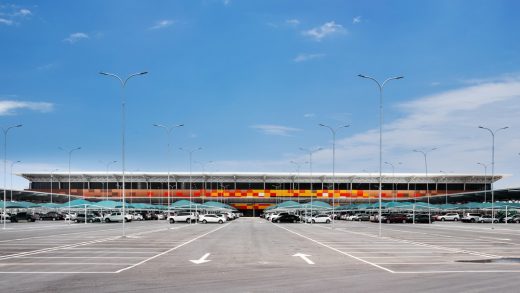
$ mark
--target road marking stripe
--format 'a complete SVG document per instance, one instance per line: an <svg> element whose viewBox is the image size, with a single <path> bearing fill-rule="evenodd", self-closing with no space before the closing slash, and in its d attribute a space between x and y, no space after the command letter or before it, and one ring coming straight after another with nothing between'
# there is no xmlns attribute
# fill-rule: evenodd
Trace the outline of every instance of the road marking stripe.
<svg viewBox="0 0 520 293"><path fill-rule="evenodd" d="M201 238L205 236L215 232L229 225L229 223L227 224L222 225L224 226L219 227L201 235L194 238L188 241L178 245L168 250L151 257L131 266L116 271L116 273L120 273L127 270L131 269L143 264L160 256L164 255L168 253L184 246Z"/></svg>
<svg viewBox="0 0 520 293"><path fill-rule="evenodd" d="M360 258L347 253L332 247L326 244L320 242L311 238L298 233L274 223L272 224L274 225L289 232L294 234L311 241L322 246L330 249L339 253L347 256L362 262L378 268L391 273L395 273L391 270Z"/></svg>

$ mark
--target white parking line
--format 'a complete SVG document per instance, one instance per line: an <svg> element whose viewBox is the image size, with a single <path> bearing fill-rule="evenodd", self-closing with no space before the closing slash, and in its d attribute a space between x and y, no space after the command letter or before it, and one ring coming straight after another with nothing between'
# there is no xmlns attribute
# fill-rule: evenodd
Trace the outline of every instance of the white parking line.
<svg viewBox="0 0 520 293"><path fill-rule="evenodd" d="M322 246L352 258L357 260L375 267L388 272L393 273L395 273L391 270L376 264L347 253L332 247L328 245L313 239L281 226L277 224L272 224L274 225L289 232L294 234L311 241Z"/></svg>
<svg viewBox="0 0 520 293"><path fill-rule="evenodd" d="M114 273L120 273L127 270L134 268L145 263L158 257L166 254L177 249L197 240L205 236L215 232L229 225L229 223L224 225L210 231L194 238L190 240L176 246L168 250L151 257L144 260L138 263L125 268L119 270Z"/></svg>

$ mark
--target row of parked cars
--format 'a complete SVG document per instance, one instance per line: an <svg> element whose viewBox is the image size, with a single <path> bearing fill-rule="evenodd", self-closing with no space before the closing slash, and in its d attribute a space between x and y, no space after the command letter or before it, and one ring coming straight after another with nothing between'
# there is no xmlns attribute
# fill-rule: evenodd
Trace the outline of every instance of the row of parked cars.
<svg viewBox="0 0 520 293"><path fill-rule="evenodd" d="M236 219L240 217L240 213L228 212L205 214L200 214L196 212L192 212L186 211L188 212L176 212L169 215L167 219L171 225L177 222L184 222L189 223L198 222L206 224L207 223L217 223L222 224L229 221Z"/></svg>
<svg viewBox="0 0 520 293"><path fill-rule="evenodd" d="M291 213L285 212L281 212L279 213L271 213L260 215L264 218L269 221L279 223L296 223L300 222L313 223L331 223L332 219L330 215L326 214L308 215L302 214L304 215L299 215Z"/></svg>
<svg viewBox="0 0 520 293"><path fill-rule="evenodd" d="M513 223L520 223L520 215L516 214L504 215L496 215L494 218L492 215L488 215L477 213L465 213L461 216L460 214L456 213L449 213L441 215L436 215L436 219L440 221L457 221L475 223L506 223L504 222Z"/></svg>

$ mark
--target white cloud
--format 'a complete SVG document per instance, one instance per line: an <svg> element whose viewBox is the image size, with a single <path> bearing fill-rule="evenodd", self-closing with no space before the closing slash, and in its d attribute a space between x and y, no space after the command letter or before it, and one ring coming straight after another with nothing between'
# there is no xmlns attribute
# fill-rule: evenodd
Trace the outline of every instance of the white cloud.
<svg viewBox="0 0 520 293"><path fill-rule="evenodd" d="M13 21L8 19L2 18L0 18L0 24L8 25L12 25L13 23Z"/></svg>
<svg viewBox="0 0 520 293"><path fill-rule="evenodd" d="M353 24L357 24L361 22L362 21L362 17L361 16L357 16L353 18L352 22Z"/></svg>
<svg viewBox="0 0 520 293"><path fill-rule="evenodd" d="M290 136L292 132L296 132L301 130L300 129L289 127L277 125L254 125L250 127L256 129L257 129L264 133L265 134L269 135L286 136Z"/></svg>
<svg viewBox="0 0 520 293"><path fill-rule="evenodd" d="M506 126L511 128L496 135L496 173L516 175L500 182L497 186L520 186L519 162L520 136L518 132L520 121L517 116L520 111L520 77L464 87L427 96L403 103L393 108L386 107L385 112L401 110L401 118L384 124L383 142L384 148L383 160L402 161L403 163L396 172L424 172L424 160L412 149L439 147L439 149L427 155L430 173L438 173L439 170L478 174L482 172L481 167L475 163L479 161L488 163L491 159L491 137L489 133L477 128L480 124L493 129ZM377 169L379 134L376 124L374 128L337 141L336 156L339 170L346 168L350 171L358 171L364 169ZM324 160L330 157L331 150L327 149L320 154Z"/></svg>
<svg viewBox="0 0 520 293"><path fill-rule="evenodd" d="M324 24L319 27L316 27L306 31L303 31L302 34L311 38L315 40L316 41L320 41L324 38L328 36L341 33L345 33L346 31L341 24L337 24L333 21L331 21Z"/></svg>
<svg viewBox="0 0 520 293"><path fill-rule="evenodd" d="M165 28L170 26L175 23L174 22L173 20L159 20L161 21L157 21L155 25L149 28L152 29L160 29Z"/></svg>
<svg viewBox="0 0 520 293"><path fill-rule="evenodd" d="M296 26L300 24L300 21L297 19L289 19L285 21L286 23L287 24Z"/></svg>
<svg viewBox="0 0 520 293"><path fill-rule="evenodd" d="M13 115L15 114L17 110L21 110L26 109L35 111L40 112L49 112L53 110L53 104L45 102L29 102L9 100L0 101L0 116Z"/></svg>
<svg viewBox="0 0 520 293"><path fill-rule="evenodd" d="M81 32L71 33L66 39L63 40L71 44L73 44L77 42L82 40L89 39L89 35L85 33Z"/></svg>
<svg viewBox="0 0 520 293"><path fill-rule="evenodd" d="M20 9L16 14L24 17L27 16L32 15L32 12L28 9Z"/></svg>
<svg viewBox="0 0 520 293"><path fill-rule="evenodd" d="M307 54L303 53L298 55L292 60L297 63L311 60L321 58L325 56L325 54Z"/></svg>
<svg viewBox="0 0 520 293"><path fill-rule="evenodd" d="M313 113L307 113L303 115L305 119L306 118L314 118L316 115Z"/></svg>

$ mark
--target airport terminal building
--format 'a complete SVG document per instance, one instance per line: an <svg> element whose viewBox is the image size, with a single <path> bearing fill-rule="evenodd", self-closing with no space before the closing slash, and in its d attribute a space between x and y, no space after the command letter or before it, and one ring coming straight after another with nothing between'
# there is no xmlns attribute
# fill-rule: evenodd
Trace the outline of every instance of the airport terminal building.
<svg viewBox="0 0 520 293"><path fill-rule="evenodd" d="M374 202L378 199L379 173L336 173L333 177L331 173L264 173L242 172L169 172L125 172L125 196L128 202L166 203L180 199L190 199L195 202L220 201L231 205L247 214L252 214L285 200L306 202L311 199L324 201L332 204L333 198L335 205L364 202ZM489 190L491 182L501 179L502 175L497 175L493 178L489 175L432 173L427 175L423 173L382 173L382 199L386 201L391 200L423 200L429 195L432 200L436 198L448 201L451 195ZM29 173L19 174L30 182L28 191L60 195L68 195L70 182L70 195L79 198L104 200L108 199L117 200L122 198L122 172L117 172L63 172L59 173ZM168 193L168 181L170 189Z"/></svg>

